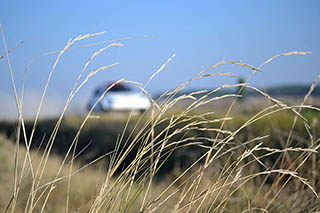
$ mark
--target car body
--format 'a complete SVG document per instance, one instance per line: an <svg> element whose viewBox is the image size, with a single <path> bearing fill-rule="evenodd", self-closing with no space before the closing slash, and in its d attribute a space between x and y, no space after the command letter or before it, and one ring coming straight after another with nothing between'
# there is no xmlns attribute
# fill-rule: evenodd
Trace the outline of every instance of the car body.
<svg viewBox="0 0 320 213"><path fill-rule="evenodd" d="M147 95L142 92L134 90L126 84L121 83L113 84L115 83L110 83L96 89L93 96L90 101L88 105L88 110L91 110L94 106L93 112L98 112L121 111L138 111L142 112L150 107L151 103ZM105 94L103 98L98 102L99 99L108 88L110 88Z"/></svg>

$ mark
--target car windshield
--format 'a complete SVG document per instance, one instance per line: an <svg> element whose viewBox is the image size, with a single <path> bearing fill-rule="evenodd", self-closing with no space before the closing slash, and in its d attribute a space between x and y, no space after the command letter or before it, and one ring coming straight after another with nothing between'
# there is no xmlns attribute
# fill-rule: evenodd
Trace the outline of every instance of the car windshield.
<svg viewBox="0 0 320 213"><path fill-rule="evenodd" d="M128 92L133 90L129 87L121 84L117 84L115 85L111 88L110 88L108 92ZM112 85L107 85L109 86L99 88L95 90L95 94L98 95L102 94L105 90L109 88Z"/></svg>
<svg viewBox="0 0 320 213"><path fill-rule="evenodd" d="M123 92L130 91L132 90L128 87L122 86L118 86L116 85L109 90L111 92Z"/></svg>

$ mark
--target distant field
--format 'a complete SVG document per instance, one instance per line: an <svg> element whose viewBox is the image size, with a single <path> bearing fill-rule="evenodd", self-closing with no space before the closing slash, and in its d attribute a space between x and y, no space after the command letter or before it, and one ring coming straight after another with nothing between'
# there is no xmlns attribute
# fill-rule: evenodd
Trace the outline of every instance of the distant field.
<svg viewBox="0 0 320 213"><path fill-rule="evenodd" d="M245 127L235 135L233 140L222 146L218 144L213 151L221 154L206 171L202 181L198 187L202 194L209 184L212 191L209 195L216 200L204 203L203 208L220 209L223 205L232 211L241 211L248 208L248 202L253 206L264 208L268 202L273 202L268 208L272 211L298 212L302 210L319 209L318 201L300 179L289 173L285 170L295 171L303 178L307 178L316 191L320 190L319 173L319 153L312 154L313 158L308 157L308 149L317 146L320 133L320 112L304 108L301 113L307 120L311 128L309 134L300 118L296 121L294 131L290 133L295 116L291 110L281 110L257 121ZM166 141L168 148L163 149L160 161L164 163L155 175L152 185L154 195L160 194L171 181L178 179L169 191L172 192L192 183L196 180L194 176L204 163L205 159L198 161L212 144L209 140L216 138L218 132L220 141L238 129L259 112L269 105L268 101L260 99L250 99L238 104L230 115L232 119L227 121L222 129L218 131L222 122L218 120L224 118L224 105L229 105L229 101L222 102L206 106L182 115L183 104L174 107L162 116L163 121L153 127L154 135L159 137L154 142L154 150L158 150L161 142ZM116 149L117 142L126 128L118 150L126 150L141 130L148 133L152 123L146 126L151 112L144 115L134 114L125 128L129 113L114 113L98 114L87 122L80 135L75 154L82 153L77 157L75 170ZM76 176L72 180L70 191L70 209L81 207L85 209L97 194L110 164L110 154L92 165L90 169L80 173L81 182ZM43 179L44 183L54 177L53 168L58 168L79 128L84 117L67 116L63 120L51 151L56 154L49 158L47 168L51 168L52 174L46 173L48 180ZM46 146L57 119L40 120L34 136L32 145L33 149L32 154L34 162L38 162ZM0 124L2 133L14 141L10 141L2 138L0 150L8 150L4 153L14 153L15 128L17 124L2 122ZM139 138L135 145L127 155L113 178L116 183L123 172L134 161L141 148L139 144L146 140L146 135ZM8 174L13 172L12 168L13 158L6 155L1 155L6 166L6 172L2 172L0 178L2 184L12 180ZM145 162L136 175L138 184L132 189L137 194L141 185L146 184L143 180L146 170L152 165L150 159ZM64 203L66 199L56 195L49 200L47 208L59 212L59 208L54 206L58 203ZM173 196L166 204L157 210L174 208L173 203L177 203L182 191ZM28 187L20 192L22 196L17 208L23 208L28 191ZM138 207L142 201L134 202L131 212L138 211ZM95 186L89 190L79 191L83 184ZM10 188L3 190L0 197L9 197ZM26 132L31 132L33 122L26 122ZM240 182L231 180L241 170ZM175 125L170 124L170 119L180 116ZM219 188L217 183L226 184L224 188ZM296 101L287 99L285 102L292 104ZM1 203L1 209L7 204L8 198L5 202ZM185 126L191 124L189 128L180 132ZM184 170L191 168L190 172L184 174ZM188 194L186 199L196 195ZM267 173L272 170L278 171L273 173ZM319 100L312 99L313 104ZM218 112L209 115L213 110ZM314 141L310 141L310 133ZM68 175L67 168L63 171ZM127 139L129 144L123 144ZM73 201L73 196L79 197ZM151 154L149 149L146 156ZM296 196L301 197L297 202ZM173 137L167 138L171 133ZM290 134L291 140L287 141ZM166 128L171 125L170 129ZM284 185L285 189L281 190Z"/></svg>

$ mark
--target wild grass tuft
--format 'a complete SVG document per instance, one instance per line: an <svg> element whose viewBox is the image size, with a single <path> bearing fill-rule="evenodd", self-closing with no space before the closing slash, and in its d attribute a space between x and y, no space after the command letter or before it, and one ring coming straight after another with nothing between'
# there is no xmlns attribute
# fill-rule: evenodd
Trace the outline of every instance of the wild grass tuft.
<svg viewBox="0 0 320 213"><path fill-rule="evenodd" d="M81 165L81 157L90 144L79 151L78 147L82 132L89 126L105 118L93 114L93 107L86 116L72 120L64 116L73 99L87 82L103 71L117 65L116 63L87 72L88 65L102 52L112 47L122 47L121 43L111 43L91 54L77 77L63 109L53 128L44 136L45 142L39 150L32 149L39 123L39 115L55 68L66 51L78 48L75 44L79 41L87 38L101 35L103 33L89 34L70 39L62 50L48 54L57 54L47 80L31 130L27 130L22 112L23 104L23 89L19 98L3 31L3 39L18 111L17 133L15 137L15 145L2 137L0 143L1 158L4 166L1 166L1 183L10 183L0 194L0 206L6 212L129 212L219 212L223 211L240 212L295 212L320 210L318 194L320 184L319 179L319 126L312 121L318 114L320 109L307 103L318 82L318 77L300 104L289 104L270 96L263 91L249 85L250 79L257 72L263 72L263 66L280 56L297 55L305 55L310 53L297 51L277 55L267 60L257 67L237 61L219 62L196 74L187 81L180 84L173 90L163 93L158 100L153 100L146 87L173 59L175 54L155 72L145 84L121 79L109 87L96 102L96 105L117 82L124 82L135 85L151 99L152 107L140 117L130 113L111 151L103 154ZM237 77L231 73L219 73L214 71L221 66L241 66L246 68L251 74L245 83L222 85L209 91L205 90L179 95L193 81L200 81L205 78ZM249 113L235 112L242 89L254 90L264 98L264 108L257 107ZM70 140L62 158L53 153L63 122L77 122L78 128ZM219 91L225 88L232 88L236 91L240 87L239 92L220 95ZM173 166L165 173L161 172L169 164ZM315 113L309 117L303 115L305 111ZM215 107L223 102L223 107Z"/></svg>

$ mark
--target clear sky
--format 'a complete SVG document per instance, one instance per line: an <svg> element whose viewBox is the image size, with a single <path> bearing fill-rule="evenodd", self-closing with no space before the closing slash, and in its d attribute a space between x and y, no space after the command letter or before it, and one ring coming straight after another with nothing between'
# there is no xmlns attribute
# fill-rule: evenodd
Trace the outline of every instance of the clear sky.
<svg viewBox="0 0 320 213"><path fill-rule="evenodd" d="M61 1L25 1L11 0L1 2L0 19L6 38L8 49L13 48L23 40L24 44L10 54L18 89L20 86L25 66L34 57L55 50L63 48L69 38L74 38L78 35L106 31L104 35L82 41L77 44L85 44L130 36L157 35L157 37L139 38L123 41L124 47L113 47L102 54L88 67L88 71L116 62L121 62L118 66L100 73L88 82L75 101L84 103L88 100L94 87L108 81L124 78L144 83L172 54L176 53L176 57L169 63L165 70L156 77L147 88L153 94L170 89L190 78L199 71L222 60L240 60L245 63L257 66L275 54L293 51L311 51L312 55L282 57L265 66L262 73L257 73L250 82L253 86L262 87L295 83L310 84L320 72L320 0L302 0L228 0L224 1L210 0L197 1L181 0L137 0L125 1L121 0ZM51 110L58 109L71 88L76 77L90 55L104 45L100 45L70 51L65 54L58 65L48 91L47 108ZM56 55L37 59L30 67L27 74L26 89L26 108L30 105L30 113L36 105ZM0 64L1 75L0 82L0 96L4 99L13 97L6 59L1 59ZM229 83L235 83L237 79L220 77L194 82L189 88L210 88ZM249 70L231 66L225 66L210 72L231 72L246 77L250 74ZM0 117L6 115L5 111L14 108L11 101L5 101L0 108ZM0 47L0 56L5 54L2 41Z"/></svg>

